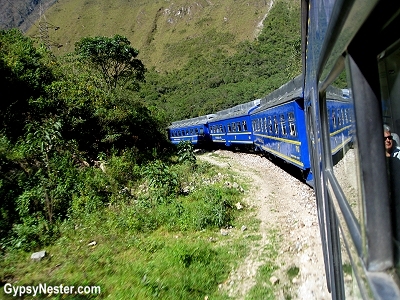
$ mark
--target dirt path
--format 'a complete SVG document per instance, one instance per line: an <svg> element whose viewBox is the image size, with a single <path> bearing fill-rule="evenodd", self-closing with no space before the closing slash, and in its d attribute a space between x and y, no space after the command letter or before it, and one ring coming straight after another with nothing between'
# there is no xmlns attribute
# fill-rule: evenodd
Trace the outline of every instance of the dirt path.
<svg viewBox="0 0 400 300"><path fill-rule="evenodd" d="M260 224L259 230L262 238L251 245L251 251L237 270L232 271L226 283L235 282L225 288L234 299L244 299L247 293L256 283L257 269L265 263L261 254L263 249L267 247L269 241L266 235L270 228L277 228L282 238L282 243L276 264L280 268L273 274L277 280L277 299L284 299L285 295L280 288L290 286L291 299L331 299L331 296L327 290L318 224L314 194L312 189L286 173L265 158L252 154L237 153L221 150L210 153L205 153L198 158L223 167L229 167L234 171L250 179L251 189L246 200L247 204L256 208ZM286 273L290 267L299 267L299 274L290 282ZM266 281L271 279L266 277Z"/></svg>

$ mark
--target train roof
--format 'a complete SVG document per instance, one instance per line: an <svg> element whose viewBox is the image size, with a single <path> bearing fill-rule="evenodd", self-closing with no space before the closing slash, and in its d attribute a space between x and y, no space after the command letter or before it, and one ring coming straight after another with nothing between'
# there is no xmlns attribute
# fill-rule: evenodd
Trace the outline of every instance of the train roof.
<svg viewBox="0 0 400 300"><path fill-rule="evenodd" d="M167 128L171 129L185 127L198 125L202 125L206 124L217 115L213 114L209 114L207 115L201 116L189 119L188 119L177 121L172 122L170 126Z"/></svg>
<svg viewBox="0 0 400 300"><path fill-rule="evenodd" d="M342 89L331 86L329 86L326 91L328 100L336 100L349 102L350 100L350 91L347 89Z"/></svg>
<svg viewBox="0 0 400 300"><path fill-rule="evenodd" d="M280 87L261 99L261 107L252 112L255 113L271 107L279 105L295 99L303 98L303 76L299 75L285 84Z"/></svg>
<svg viewBox="0 0 400 300"><path fill-rule="evenodd" d="M261 99L261 106L252 112L256 113L265 109L283 104L289 101L304 98L303 89L303 75L299 75L288 82L265 97ZM331 100L349 101L349 89L341 89L331 86L327 87L327 98Z"/></svg>
<svg viewBox="0 0 400 300"><path fill-rule="evenodd" d="M216 112L215 116L210 122L218 121L220 120L233 118L242 116L247 115L254 109L258 107L259 107L260 103L261 103L261 99L258 99L245 103L237 105L231 108Z"/></svg>

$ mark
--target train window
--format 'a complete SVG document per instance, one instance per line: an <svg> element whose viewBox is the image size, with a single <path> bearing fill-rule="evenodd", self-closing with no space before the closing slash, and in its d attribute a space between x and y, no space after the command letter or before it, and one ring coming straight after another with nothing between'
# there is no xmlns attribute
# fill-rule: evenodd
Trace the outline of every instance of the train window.
<svg viewBox="0 0 400 300"><path fill-rule="evenodd" d="M400 277L400 191L399 187L400 179L400 142L398 137L400 134L400 40L380 54L378 63L380 78L383 120L384 126L384 140L389 189L391 203L393 242L395 255L396 271Z"/></svg>
<svg viewBox="0 0 400 300"><path fill-rule="evenodd" d="M264 119L264 132L267 133L268 133L268 121L266 117Z"/></svg>
<svg viewBox="0 0 400 300"><path fill-rule="evenodd" d="M281 128L282 135L287 135L286 125L285 121L285 117L282 113L280 116Z"/></svg>
<svg viewBox="0 0 400 300"><path fill-rule="evenodd" d="M279 133L279 127L278 123L277 118L278 117L274 116L274 132L277 136Z"/></svg>
<svg viewBox="0 0 400 300"><path fill-rule="evenodd" d="M200 128L199 132L201 136L204 132L204 129L202 128Z"/></svg>
<svg viewBox="0 0 400 300"><path fill-rule="evenodd" d="M337 115L338 123L337 121L339 128L342 124L342 120L340 110L339 108L337 111Z"/></svg>
<svg viewBox="0 0 400 300"><path fill-rule="evenodd" d="M241 122L237 122L237 128L239 132L242 131L241 124Z"/></svg>
<svg viewBox="0 0 400 300"><path fill-rule="evenodd" d="M268 119L268 128L269 134L272 134L273 133L272 120L271 116L269 116Z"/></svg>
<svg viewBox="0 0 400 300"><path fill-rule="evenodd" d="M236 132L236 123L234 122L232 122L232 131L235 132Z"/></svg>
<svg viewBox="0 0 400 300"><path fill-rule="evenodd" d="M296 127L294 122L289 122L289 128L291 137L292 136L296 136Z"/></svg>
<svg viewBox="0 0 400 300"><path fill-rule="evenodd" d="M244 121L242 122L243 130L245 131L249 130L247 129L247 125L246 121Z"/></svg>
<svg viewBox="0 0 400 300"><path fill-rule="evenodd" d="M195 134L198 135L199 133L199 131L197 127L195 130Z"/></svg>
<svg viewBox="0 0 400 300"><path fill-rule="evenodd" d="M224 132L223 127L222 125L219 125L219 129L222 134Z"/></svg>
<svg viewBox="0 0 400 300"><path fill-rule="evenodd" d="M336 119L335 112L332 108L332 124L333 128L334 128L338 127L336 125Z"/></svg>
<svg viewBox="0 0 400 300"><path fill-rule="evenodd" d="M228 133L229 132L233 131L231 130L231 126L229 123L227 126Z"/></svg>
<svg viewBox="0 0 400 300"><path fill-rule="evenodd" d="M338 126L342 126L343 122L341 115L342 106L350 107L348 114L354 114L354 107L352 97L344 98L342 95L342 88L350 88L350 83L347 82L346 71L343 71L338 80L333 83L326 94L326 109L332 112L332 119L333 127L330 131L328 123L326 132L329 132L330 150L330 154L332 158L332 166L335 177L355 218L359 224L362 224L363 216L362 191L360 183L360 174L358 154L358 147L356 139L356 124L350 124L340 130L335 130Z"/></svg>
<svg viewBox="0 0 400 300"><path fill-rule="evenodd" d="M344 117L344 113L342 108L340 111L340 112L342 123L343 126L345 124Z"/></svg>

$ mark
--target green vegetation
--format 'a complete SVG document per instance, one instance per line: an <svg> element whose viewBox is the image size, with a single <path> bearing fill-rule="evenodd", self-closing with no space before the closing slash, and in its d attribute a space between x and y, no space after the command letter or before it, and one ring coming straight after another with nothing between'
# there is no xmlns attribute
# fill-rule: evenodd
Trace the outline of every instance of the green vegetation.
<svg viewBox="0 0 400 300"><path fill-rule="evenodd" d="M246 253L249 241L260 239L248 216L233 205L242 199L242 192L223 184L227 181L241 180L208 164L198 162L190 144L184 142L175 148L166 140L165 129L170 121L210 113L264 96L300 72L299 4L281 1L274 5L257 40L237 43L232 28L240 29L229 21L241 14L250 21L249 10L239 10L246 2L236 1L234 10L222 4L212 5L201 0L203 14L185 27L176 25L173 29L161 29L159 21L166 16L156 0L153 5L159 13L150 18L153 25L143 38L141 51L149 62L162 58L167 62L162 71L142 60L136 45L114 30L109 37L102 35L90 37L94 31L85 31L78 41L67 41L77 47L57 56L16 30L0 30L0 88L8 92L0 107L0 248L0 283L16 282L20 285L36 285L44 281L49 285L99 285L103 291L99 298L128 299L133 295L138 299L203 299L207 296L217 299L227 299L217 287ZM249 238L222 236L218 230L229 226L240 227L246 220ZM260 272L261 277L269 276L276 268L273 263L279 241L271 237L276 245L265 251L270 259ZM156 36L177 31L185 35L187 39L170 38L161 50L154 51ZM37 264L29 259L30 253L45 248L49 255ZM227 14L226 31L206 27ZM252 291L254 300L262 290L263 295L273 295L271 287ZM111 19L118 16L116 2L108 5ZM66 1L72 12L80 7L74 1ZM144 10L138 10L137 17L147 19L150 15ZM79 11L79 15L95 14L97 9ZM83 24L70 22L72 32ZM252 14L259 16L262 8L253 8ZM7 297L2 289L1 299ZM179 68L171 67L180 62ZM57 3L52 9L60 9Z"/></svg>
<svg viewBox="0 0 400 300"><path fill-rule="evenodd" d="M298 276L300 270L297 266L293 266L291 267L287 270L287 274L290 280L290 281L297 276Z"/></svg>
<svg viewBox="0 0 400 300"><path fill-rule="evenodd" d="M256 284L252 288L246 296L246 299L275 299L274 284L269 281L275 271L279 268L276 266L275 261L278 255L278 250L280 246L280 242L278 233L275 229L271 229L268 235L269 242L268 246L263 249L263 255L266 259L265 263L258 270L256 280L257 280ZM275 283L279 285L279 282Z"/></svg>
<svg viewBox="0 0 400 300"><path fill-rule="evenodd" d="M166 112L165 118L170 121L178 120L208 114L263 97L296 76L301 73L301 55L300 16L298 3L287 3L279 0L273 7L264 23L264 28L256 42L243 41L235 47L235 53L231 55L217 49L211 53L195 52L189 55L190 59L178 70L172 70L165 73L160 73L154 68L150 68L140 94L140 98L150 106L161 108ZM186 51L191 52L190 48Z"/></svg>

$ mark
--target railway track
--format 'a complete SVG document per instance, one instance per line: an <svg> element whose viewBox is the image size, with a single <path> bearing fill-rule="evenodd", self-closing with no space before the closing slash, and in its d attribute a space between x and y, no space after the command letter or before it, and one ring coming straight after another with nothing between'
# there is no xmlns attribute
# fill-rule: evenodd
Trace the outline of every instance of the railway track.
<svg viewBox="0 0 400 300"><path fill-rule="evenodd" d="M314 193L311 188L264 157L254 154L234 152L223 150L218 150L211 152L206 152L196 157L200 159L224 168L229 168L235 172L249 179L251 187L246 196L246 204L256 210L256 218L260 219L259 233L262 238L252 243L250 252L237 269L232 271L228 279L222 287L235 299L244 299L249 290L255 285L256 281L257 270L265 263L265 258L262 254L264 249L268 247L269 240L268 233L272 227L277 230L282 240L276 264L279 268L273 274L278 281L274 286L277 299L285 299L284 289L291 294L292 299L331 299L330 295L326 288L326 282ZM289 268L299 267L299 273L294 279L289 279L287 273ZM266 283L272 278L265 278Z"/></svg>

